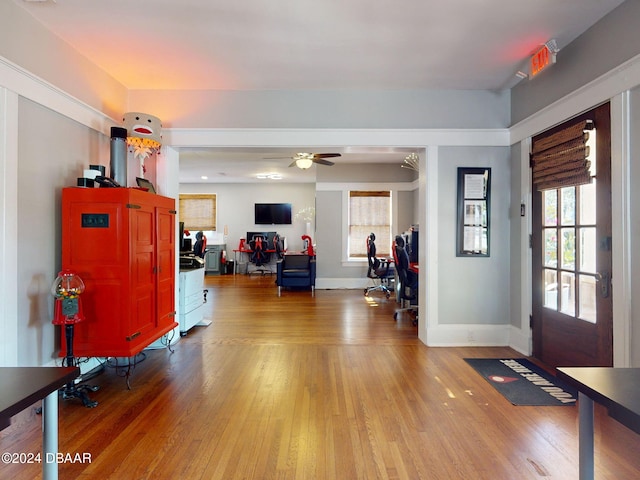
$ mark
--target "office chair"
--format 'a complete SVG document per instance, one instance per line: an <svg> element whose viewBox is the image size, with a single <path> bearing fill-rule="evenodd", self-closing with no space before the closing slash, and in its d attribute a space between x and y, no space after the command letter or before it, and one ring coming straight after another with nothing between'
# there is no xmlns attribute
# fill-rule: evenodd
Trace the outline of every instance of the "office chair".
<svg viewBox="0 0 640 480"><path fill-rule="evenodd" d="M280 235L276 233L276 234L273 238L273 248L275 251L276 260L279 260L283 258L285 252L284 245L284 239L280 237Z"/></svg>
<svg viewBox="0 0 640 480"><path fill-rule="evenodd" d="M206 254L207 237L202 233L204 232L200 231L196 233L196 241L193 250L195 256L205 259L204 258ZM206 304L207 301L208 289L203 289L203 299Z"/></svg>
<svg viewBox="0 0 640 480"><path fill-rule="evenodd" d="M367 277L372 279L373 285L364 289L364 295L368 296L370 292L379 290L385 293L387 299L390 298L391 291L388 287L391 278L393 274L390 268L390 259L378 259L376 256L375 234L371 232L367 239L367 254L368 264Z"/></svg>
<svg viewBox="0 0 640 480"><path fill-rule="evenodd" d="M195 255L201 258L205 258L207 240L205 236L202 231L196 232L196 240L195 244L193 248L194 255Z"/></svg>
<svg viewBox="0 0 640 480"><path fill-rule="evenodd" d="M270 254L267 252L268 248L267 240L264 235L254 235L252 239L249 243L252 252L249 260L258 267L255 271L260 271L263 275L266 273L272 273L268 266Z"/></svg>
<svg viewBox="0 0 640 480"><path fill-rule="evenodd" d="M405 242L401 235L396 235L394 244L392 248L395 266L398 277L398 297L402 308L396 310L393 317L396 321L400 312L406 311L416 314L412 324L417 325L418 319L418 307L417 302L418 282L418 278L417 274L409 269L409 257L405 247ZM410 302L408 307L404 306L406 301ZM416 304L411 302L416 300Z"/></svg>

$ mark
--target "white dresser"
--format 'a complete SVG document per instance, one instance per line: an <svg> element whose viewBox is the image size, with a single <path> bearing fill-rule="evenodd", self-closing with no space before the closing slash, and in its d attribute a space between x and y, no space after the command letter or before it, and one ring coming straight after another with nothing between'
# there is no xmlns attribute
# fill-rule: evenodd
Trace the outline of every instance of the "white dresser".
<svg viewBox="0 0 640 480"><path fill-rule="evenodd" d="M203 321L204 289L204 278L205 268L196 268L194 269L181 269L179 276L179 318L180 334L183 336L195 325Z"/></svg>

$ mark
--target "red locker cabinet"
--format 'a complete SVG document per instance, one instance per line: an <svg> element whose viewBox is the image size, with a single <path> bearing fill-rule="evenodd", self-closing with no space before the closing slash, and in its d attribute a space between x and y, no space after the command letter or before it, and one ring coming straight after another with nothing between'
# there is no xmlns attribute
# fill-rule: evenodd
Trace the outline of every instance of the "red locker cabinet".
<svg viewBox="0 0 640 480"><path fill-rule="evenodd" d="M86 287L81 297L85 320L76 325L73 347L75 357L132 357L175 327L175 271L176 267L175 222L175 203L174 199L131 188L64 188L62 194L62 268L72 270L80 276ZM63 334L61 352L67 351Z"/></svg>

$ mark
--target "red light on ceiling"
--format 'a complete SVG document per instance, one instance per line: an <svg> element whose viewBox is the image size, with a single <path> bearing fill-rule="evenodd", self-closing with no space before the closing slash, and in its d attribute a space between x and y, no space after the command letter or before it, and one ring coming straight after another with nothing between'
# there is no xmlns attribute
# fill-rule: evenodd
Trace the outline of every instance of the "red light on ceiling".
<svg viewBox="0 0 640 480"><path fill-rule="evenodd" d="M556 54L549 49L546 44L531 57L530 64L530 69L531 77L535 76L552 64L555 63Z"/></svg>

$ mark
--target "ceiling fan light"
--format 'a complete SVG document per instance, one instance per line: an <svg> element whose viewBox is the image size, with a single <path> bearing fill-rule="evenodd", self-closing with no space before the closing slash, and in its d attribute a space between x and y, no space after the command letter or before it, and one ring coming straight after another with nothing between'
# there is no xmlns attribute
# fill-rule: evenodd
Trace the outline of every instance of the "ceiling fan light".
<svg viewBox="0 0 640 480"><path fill-rule="evenodd" d="M309 158L300 158L295 161L297 167L301 169L307 169L311 167L313 163L313 161Z"/></svg>

